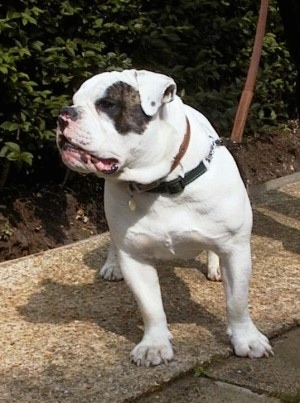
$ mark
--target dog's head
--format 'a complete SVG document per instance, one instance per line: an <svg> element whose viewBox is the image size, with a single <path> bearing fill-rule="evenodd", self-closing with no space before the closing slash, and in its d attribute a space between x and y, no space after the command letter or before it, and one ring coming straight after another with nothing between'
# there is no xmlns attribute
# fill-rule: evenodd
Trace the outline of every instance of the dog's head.
<svg viewBox="0 0 300 403"><path fill-rule="evenodd" d="M155 159L160 150L149 152L150 143L156 141L157 122L162 119L158 118L164 105L174 99L176 91L175 82L167 76L147 71L126 70L121 72L108 72L99 74L84 82L74 96L72 106L63 107L58 118L57 137L57 144L64 162L71 169L84 173L95 173L100 176L108 177L119 177L125 169L136 168L135 164L143 164L142 159Z"/></svg>

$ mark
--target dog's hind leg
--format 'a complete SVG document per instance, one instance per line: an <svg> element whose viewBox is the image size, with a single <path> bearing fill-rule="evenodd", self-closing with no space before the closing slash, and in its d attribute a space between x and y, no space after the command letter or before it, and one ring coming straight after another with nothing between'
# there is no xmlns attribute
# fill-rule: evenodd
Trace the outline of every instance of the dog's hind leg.
<svg viewBox="0 0 300 403"><path fill-rule="evenodd" d="M111 238L111 241L106 261L103 266L100 270L100 276L104 279L108 281L119 281L123 279L122 273L121 273L118 260L116 249L113 241Z"/></svg>
<svg viewBox="0 0 300 403"><path fill-rule="evenodd" d="M172 336L168 329L166 317L163 306L158 276L156 269L147 262L140 259L136 260L126 253L121 251L118 253L120 260L120 264L123 275L126 282L133 293L140 309L144 323L144 334L140 343L135 346L130 355L132 362L139 366L144 365L148 367L154 365L158 365L162 363L168 363L173 357L173 350L171 342Z"/></svg>
<svg viewBox="0 0 300 403"><path fill-rule="evenodd" d="M208 251L207 254L207 265L208 267L207 278L212 281L221 281L221 275L219 259L218 255L211 251Z"/></svg>
<svg viewBox="0 0 300 403"><path fill-rule="evenodd" d="M267 337L262 334L256 327L252 321L248 309L248 293L249 281L251 273L251 257L250 242L239 242L234 244L231 251L221 255L221 260L222 278L226 296L227 316L228 322L227 333L233 346L235 354L243 357L247 356L251 358L259 358L264 356L268 356L273 354L272 348Z"/></svg>

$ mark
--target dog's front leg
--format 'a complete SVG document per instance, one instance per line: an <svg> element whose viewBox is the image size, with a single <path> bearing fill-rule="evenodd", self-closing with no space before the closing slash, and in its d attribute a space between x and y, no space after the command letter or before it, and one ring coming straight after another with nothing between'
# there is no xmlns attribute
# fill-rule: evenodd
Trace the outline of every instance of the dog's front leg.
<svg viewBox="0 0 300 403"><path fill-rule="evenodd" d="M219 264L219 257L213 252L209 250L207 253L207 259L208 269L207 276L209 280L214 281L221 281L221 274Z"/></svg>
<svg viewBox="0 0 300 403"><path fill-rule="evenodd" d="M118 258L116 248L113 240L111 238L108 254L106 261L100 271L100 275L104 280L111 281L118 281L124 279L120 270Z"/></svg>
<svg viewBox="0 0 300 403"><path fill-rule="evenodd" d="M268 339L255 326L250 317L248 309L248 291L251 272L251 252L249 243L244 244L236 243L232 251L221 257L222 276L226 298L227 314L228 324L227 333L233 346L235 354L242 357L247 356L251 358L257 358L272 355L273 351Z"/></svg>
<svg viewBox="0 0 300 403"><path fill-rule="evenodd" d="M164 311L158 277L156 269L148 263L140 260L136 260L124 252L119 252L119 260L122 273L124 278L134 295L136 299L142 315L144 323L144 334L140 343L135 346L130 355L132 361L138 365L146 365L144 366L157 365L169 362L173 357L173 349L171 343L172 336L168 329L167 324L166 316Z"/></svg>

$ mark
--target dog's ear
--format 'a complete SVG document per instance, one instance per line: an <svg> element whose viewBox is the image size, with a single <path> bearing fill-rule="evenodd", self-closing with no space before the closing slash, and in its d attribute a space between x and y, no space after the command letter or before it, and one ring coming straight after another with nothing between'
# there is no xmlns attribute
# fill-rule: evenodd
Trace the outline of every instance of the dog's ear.
<svg viewBox="0 0 300 403"><path fill-rule="evenodd" d="M156 113L163 104L171 102L174 98L176 94L176 85L173 79L165 75L144 70L140 70L135 72L141 101L141 106L146 115L151 116L155 115Z"/></svg>

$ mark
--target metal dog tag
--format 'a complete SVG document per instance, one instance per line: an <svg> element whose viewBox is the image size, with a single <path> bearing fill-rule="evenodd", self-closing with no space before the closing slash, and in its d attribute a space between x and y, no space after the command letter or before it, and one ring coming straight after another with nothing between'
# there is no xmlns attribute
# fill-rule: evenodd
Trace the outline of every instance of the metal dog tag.
<svg viewBox="0 0 300 403"><path fill-rule="evenodd" d="M128 203L129 208L131 211L135 211L136 209L136 203L132 195Z"/></svg>

